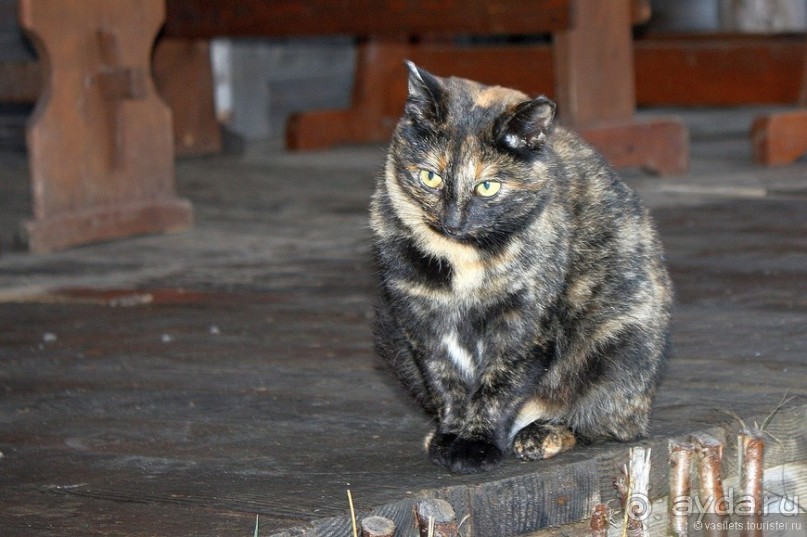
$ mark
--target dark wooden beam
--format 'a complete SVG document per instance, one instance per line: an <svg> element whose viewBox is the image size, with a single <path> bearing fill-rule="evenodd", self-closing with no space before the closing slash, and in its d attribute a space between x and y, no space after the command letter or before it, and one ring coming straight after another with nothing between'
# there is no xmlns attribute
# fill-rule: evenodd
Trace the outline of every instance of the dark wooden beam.
<svg viewBox="0 0 807 537"><path fill-rule="evenodd" d="M639 105L728 105L778 103L794 104L798 98L807 50L804 34L767 36L714 34L698 35L671 34L667 36L655 35L635 40L634 45L637 101Z"/></svg>
<svg viewBox="0 0 807 537"><path fill-rule="evenodd" d="M356 36L387 36L444 34L514 34L547 33L568 27L570 23L570 2L566 0L482 0L415 2L402 2L394 0L353 0L347 9L344 3L327 0L241 0L234 2L223 0L167 0L166 35L189 38L210 38L220 36L255 36L272 37L346 34Z"/></svg>

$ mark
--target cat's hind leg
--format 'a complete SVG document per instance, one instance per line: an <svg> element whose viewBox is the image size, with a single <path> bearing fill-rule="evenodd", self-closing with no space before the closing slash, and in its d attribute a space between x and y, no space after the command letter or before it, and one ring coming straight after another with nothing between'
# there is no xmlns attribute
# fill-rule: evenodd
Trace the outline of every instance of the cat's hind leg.
<svg viewBox="0 0 807 537"><path fill-rule="evenodd" d="M512 448L516 456L524 460L537 460L546 459L573 448L576 443L575 435L567 426L538 421L528 425L517 432L513 440Z"/></svg>

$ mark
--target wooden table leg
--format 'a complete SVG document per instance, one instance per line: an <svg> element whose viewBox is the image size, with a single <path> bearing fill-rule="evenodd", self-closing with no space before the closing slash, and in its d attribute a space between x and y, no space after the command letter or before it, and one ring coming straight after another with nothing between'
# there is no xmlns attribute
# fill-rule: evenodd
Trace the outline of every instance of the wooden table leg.
<svg viewBox="0 0 807 537"><path fill-rule="evenodd" d="M158 92L171 108L176 156L180 157L213 154L221 152L222 146L221 133L215 111L213 77L209 41L171 38L160 38L155 46L153 57L153 74Z"/></svg>
<svg viewBox="0 0 807 537"><path fill-rule="evenodd" d="M807 153L807 109L800 109L790 112L786 112L762 116L755 119L751 129L751 135L754 158L760 164L771 166L784 165L792 163Z"/></svg>
<svg viewBox="0 0 807 537"><path fill-rule="evenodd" d="M192 212L189 202L176 197L174 185L174 156L170 111L156 94L151 76L150 63L152 43L164 19L164 0L19 0L19 16L21 25L33 40L44 68L44 87L27 132L33 199L33 220L24 223L23 229L29 248L36 252L52 251L80 244L149 233L181 230L191 226Z"/></svg>
<svg viewBox="0 0 807 537"><path fill-rule="evenodd" d="M309 112L293 115L287 124L286 147L292 150L322 149L345 143L381 142L388 139L402 111L406 96L406 79L404 75L403 59L407 57L408 45L403 41L390 41L372 39L359 44L354 88L351 108L344 110L330 110Z"/></svg>
<svg viewBox="0 0 807 537"><path fill-rule="evenodd" d="M636 103L632 34L631 0L574 0L573 23L569 29L553 34L553 49L558 107L562 122L578 130L615 166L640 166L662 174L680 174L688 169L688 131L681 120L673 118L638 119L634 117Z"/></svg>
<svg viewBox="0 0 807 537"><path fill-rule="evenodd" d="M753 152L756 162L765 165L785 165L793 162L807 153L807 41L805 41L805 58L799 103L800 108L790 112L779 113L762 116L755 119L751 129L751 136Z"/></svg>

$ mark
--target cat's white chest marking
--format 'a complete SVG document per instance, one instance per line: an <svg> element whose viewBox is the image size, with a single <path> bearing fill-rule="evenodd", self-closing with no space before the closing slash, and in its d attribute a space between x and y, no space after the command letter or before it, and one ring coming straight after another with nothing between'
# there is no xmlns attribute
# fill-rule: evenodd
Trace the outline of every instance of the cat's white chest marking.
<svg viewBox="0 0 807 537"><path fill-rule="evenodd" d="M447 352L449 358L454 365L465 379L470 380L475 377L476 369L476 365L473 357L469 351L460 344L457 333L453 331L442 338L442 342Z"/></svg>

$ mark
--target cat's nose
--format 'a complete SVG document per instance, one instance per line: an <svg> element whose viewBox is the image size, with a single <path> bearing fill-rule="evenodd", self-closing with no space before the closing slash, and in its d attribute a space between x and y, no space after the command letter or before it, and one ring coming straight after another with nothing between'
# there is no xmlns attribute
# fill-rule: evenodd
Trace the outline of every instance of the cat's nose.
<svg viewBox="0 0 807 537"><path fill-rule="evenodd" d="M447 209L442 224L444 232L448 235L455 236L460 234L464 226L462 214L461 210L456 205L452 204L447 207Z"/></svg>

